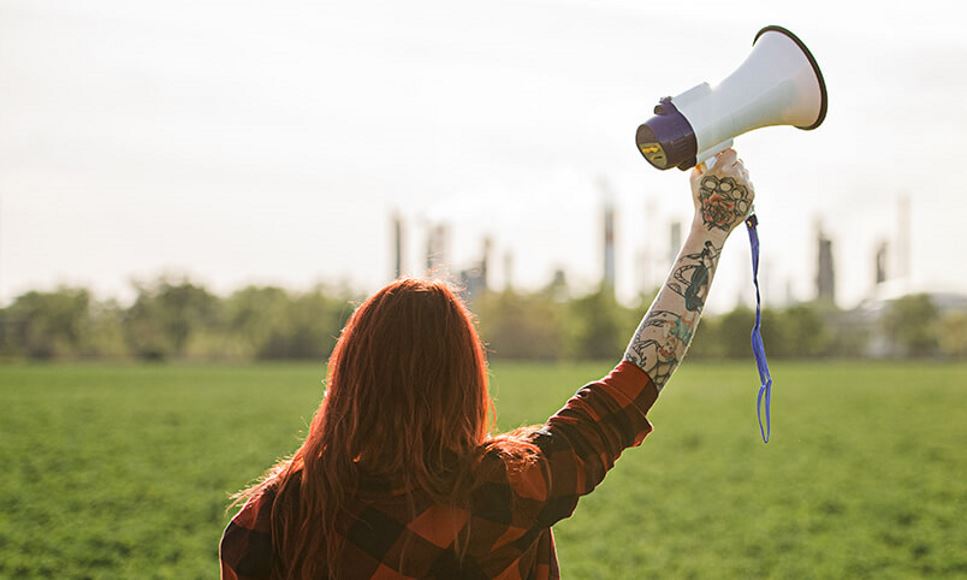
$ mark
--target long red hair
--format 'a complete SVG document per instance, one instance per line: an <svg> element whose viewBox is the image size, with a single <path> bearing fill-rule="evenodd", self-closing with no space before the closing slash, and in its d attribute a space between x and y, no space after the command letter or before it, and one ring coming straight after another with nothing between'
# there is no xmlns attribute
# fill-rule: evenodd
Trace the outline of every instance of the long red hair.
<svg viewBox="0 0 967 580"><path fill-rule="evenodd" d="M408 490L422 490L439 503L462 504L474 481L471 473L487 445L501 440L522 450L530 447L526 442L489 438L492 417L485 355L470 312L445 282L417 279L403 279L391 283L363 302L348 320L328 362L327 389L304 442L294 455L271 468L259 483L235 495L236 502L252 499L270 487L276 494L271 520L277 577L303 579L338 576L342 538L349 514L347 510L359 489L360 474L382 476Z"/></svg>

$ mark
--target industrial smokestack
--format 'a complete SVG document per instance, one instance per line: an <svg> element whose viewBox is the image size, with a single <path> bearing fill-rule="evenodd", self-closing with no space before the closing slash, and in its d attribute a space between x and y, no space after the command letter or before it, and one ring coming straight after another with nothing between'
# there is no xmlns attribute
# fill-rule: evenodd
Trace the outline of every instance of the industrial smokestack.
<svg viewBox="0 0 967 580"><path fill-rule="evenodd" d="M675 221L670 224L670 233L668 253L668 257L669 269L673 267L680 247L682 243L682 227L681 222Z"/></svg>
<svg viewBox="0 0 967 580"><path fill-rule="evenodd" d="M878 285L886 281L888 277L887 265L888 255L888 242L885 240L881 240L877 247L875 255L875 285Z"/></svg>
<svg viewBox="0 0 967 580"><path fill-rule="evenodd" d="M505 252L503 258L504 280L504 289L509 292L513 290L513 275L514 259L512 251L508 249Z"/></svg>
<svg viewBox="0 0 967 580"><path fill-rule="evenodd" d="M489 290L489 269L493 244L491 236L485 236L483 243L483 253L480 266L480 275L483 291Z"/></svg>
<svg viewBox="0 0 967 580"><path fill-rule="evenodd" d="M445 224L430 225L428 233L426 258L427 276L431 277L444 278L448 275L447 259L448 229Z"/></svg>
<svg viewBox="0 0 967 580"><path fill-rule="evenodd" d="M835 278L832 247L832 240L825 236L826 235L820 229L817 236L818 252L818 258L816 284L817 291L816 295L817 301L833 304L835 303Z"/></svg>
<svg viewBox="0 0 967 580"><path fill-rule="evenodd" d="M615 258L614 235L614 208L610 200L605 201L604 216L604 273L603 284L606 289L613 291L615 284Z"/></svg>
<svg viewBox="0 0 967 580"><path fill-rule="evenodd" d="M896 273L897 277L903 280L903 283L909 285L911 273L910 268L910 247L911 241L910 218L910 200L908 195L904 193L900 197L898 201L898 207L897 248L896 252L897 256L897 268Z"/></svg>
<svg viewBox="0 0 967 580"><path fill-rule="evenodd" d="M609 292L613 292L615 285L615 237L614 194L607 179L603 176L599 176L595 182L602 195L604 208L603 217L603 269L602 288Z"/></svg>
<svg viewBox="0 0 967 580"><path fill-rule="evenodd" d="M402 218L398 211L393 213L392 222L392 229L394 252L394 272L393 270L394 279L399 279L403 273L403 227Z"/></svg>

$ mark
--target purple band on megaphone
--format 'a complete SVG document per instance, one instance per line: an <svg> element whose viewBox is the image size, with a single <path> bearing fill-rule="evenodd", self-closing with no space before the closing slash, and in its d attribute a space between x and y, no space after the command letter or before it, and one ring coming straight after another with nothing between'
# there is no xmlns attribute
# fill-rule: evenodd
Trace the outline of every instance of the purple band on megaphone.
<svg viewBox="0 0 967 580"><path fill-rule="evenodd" d="M638 149L651 165L662 170L678 167L683 170L693 167L696 163L697 143L694 131L691 125L672 102L671 97L664 97L654 109L655 116L639 127L636 133L636 142Z"/></svg>

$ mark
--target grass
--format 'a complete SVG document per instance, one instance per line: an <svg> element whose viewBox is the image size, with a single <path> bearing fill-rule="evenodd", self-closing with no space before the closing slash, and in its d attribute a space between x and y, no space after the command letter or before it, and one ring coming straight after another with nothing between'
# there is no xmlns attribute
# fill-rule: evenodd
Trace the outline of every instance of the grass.
<svg viewBox="0 0 967 580"><path fill-rule="evenodd" d="M752 363L731 365L686 364L665 390L651 417L656 429L640 448L628 450L597 491L583 499L575 515L555 528L562 568L566 578L887 578L967 576L967 366L852 363L775 363L774 440L765 446L759 441L754 412L756 377ZM0 372L0 577L131 578L210 578L217 575L216 544L226 520L226 496L297 445L321 395L322 365L235 366L5 365ZM493 389L502 429L545 420L582 384L608 371L607 364L544 365L499 363L493 367Z"/></svg>

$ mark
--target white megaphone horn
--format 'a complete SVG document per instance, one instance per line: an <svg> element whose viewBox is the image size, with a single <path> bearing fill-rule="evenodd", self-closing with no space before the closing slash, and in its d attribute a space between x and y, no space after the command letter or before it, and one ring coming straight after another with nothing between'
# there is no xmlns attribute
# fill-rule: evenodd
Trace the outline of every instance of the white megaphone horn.
<svg viewBox="0 0 967 580"><path fill-rule="evenodd" d="M663 98L654 110L655 116L638 128L635 139L638 149L651 165L659 169L679 168L685 170L702 163L730 146L734 137L761 127L779 125L792 125L805 130L815 129L824 121L827 109L827 93L823 76L815 59L802 41L790 31L778 26L767 26L757 33L753 42L753 50L739 68L715 87L702 83L677 96Z"/></svg>

